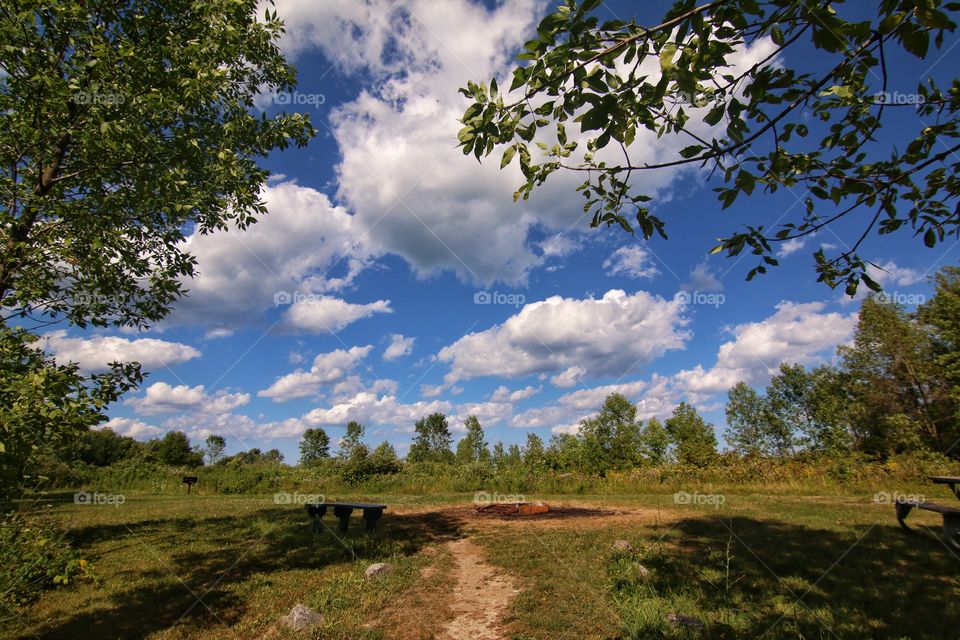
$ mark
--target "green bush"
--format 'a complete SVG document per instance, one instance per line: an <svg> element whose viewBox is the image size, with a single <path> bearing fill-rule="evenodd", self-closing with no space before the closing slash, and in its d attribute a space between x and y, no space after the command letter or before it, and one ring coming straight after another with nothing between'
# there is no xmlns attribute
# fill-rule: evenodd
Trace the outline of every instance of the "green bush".
<svg viewBox="0 0 960 640"><path fill-rule="evenodd" d="M70 545L64 533L60 532L44 517L25 517L15 512L0 517L0 607L5 611L13 611L19 606L33 599L44 589L67 584L79 578L91 578L88 564Z"/></svg>

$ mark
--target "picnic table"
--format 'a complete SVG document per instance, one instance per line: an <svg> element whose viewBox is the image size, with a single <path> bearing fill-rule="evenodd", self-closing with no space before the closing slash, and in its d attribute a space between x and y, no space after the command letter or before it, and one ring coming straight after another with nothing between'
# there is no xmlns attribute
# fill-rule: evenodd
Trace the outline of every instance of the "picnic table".
<svg viewBox="0 0 960 640"><path fill-rule="evenodd" d="M940 504L929 503L924 500L913 499L899 500L895 501L896 516L901 527L908 531L913 531L904 521L914 507L920 509L942 514L943 522L943 534L946 543L955 550L960 551L960 509ZM950 476L932 476L927 478L934 484L947 484L956 497L960 500L960 477Z"/></svg>
<svg viewBox="0 0 960 640"><path fill-rule="evenodd" d="M367 532L372 532L375 528L377 522L388 505L383 504L363 503L309 503L305 505L308 514L312 519L315 528L319 528L323 517L327 512L328 508L332 508L334 516L339 519L339 529L340 533L346 533L348 529L350 516L355 509L362 510Z"/></svg>

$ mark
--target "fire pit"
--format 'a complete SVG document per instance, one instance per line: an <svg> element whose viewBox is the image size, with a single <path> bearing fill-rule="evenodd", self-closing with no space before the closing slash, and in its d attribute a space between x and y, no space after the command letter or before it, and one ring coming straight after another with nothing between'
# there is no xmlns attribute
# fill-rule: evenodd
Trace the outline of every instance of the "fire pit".
<svg viewBox="0 0 960 640"><path fill-rule="evenodd" d="M541 502L532 503L522 502L517 503L501 503L485 505L477 508L478 512L491 515L514 516L524 516L548 513L550 510L549 506Z"/></svg>

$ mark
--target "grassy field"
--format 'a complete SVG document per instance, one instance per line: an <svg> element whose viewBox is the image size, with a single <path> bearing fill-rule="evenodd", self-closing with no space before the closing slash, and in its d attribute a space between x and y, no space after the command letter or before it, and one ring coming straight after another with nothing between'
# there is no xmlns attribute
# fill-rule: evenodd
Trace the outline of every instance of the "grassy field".
<svg viewBox="0 0 960 640"><path fill-rule="evenodd" d="M382 501L390 505L374 536L365 536L359 516L346 536L311 529L301 507L274 504L271 496L239 496L126 494L123 505L73 505L72 494L52 495L36 508L49 511L68 529L77 549L91 562L94 578L51 591L18 612L18 622L0 631L2 638L238 638L288 638L275 624L294 604L304 603L325 615L314 638L434 638L455 613L456 562L450 542L466 536L481 547L491 568L512 579L517 591L498 618L502 637L519 639L642 638L960 638L960 559L939 540L939 517L922 511L911 516L922 532L910 537L898 528L890 504L876 504L867 495L829 496L765 495L727 492L710 504L675 504L673 495L601 496L526 496L563 508L552 515L522 519L478 514L468 494L428 496L356 495L349 499ZM362 573L371 562L390 562L396 571L380 580L366 581ZM956 501L945 489L931 488L926 497L947 503ZM627 539L633 550L612 551L612 542Z"/></svg>

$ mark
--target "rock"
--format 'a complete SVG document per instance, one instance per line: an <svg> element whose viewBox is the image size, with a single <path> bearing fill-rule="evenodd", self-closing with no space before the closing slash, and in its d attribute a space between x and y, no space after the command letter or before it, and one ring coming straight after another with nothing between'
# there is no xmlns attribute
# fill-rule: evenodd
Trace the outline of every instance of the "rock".
<svg viewBox="0 0 960 640"><path fill-rule="evenodd" d="M667 618L668 621L677 626L682 626L695 629L701 629L705 626L698 618L681 614L668 613Z"/></svg>
<svg viewBox="0 0 960 640"><path fill-rule="evenodd" d="M282 617L278 620L282 625L294 630L299 631L307 630L322 623L323 615L301 604L296 604L288 615Z"/></svg>
<svg viewBox="0 0 960 640"><path fill-rule="evenodd" d="M613 551L622 552L633 552L634 548L628 541L622 539L618 539L612 543L611 548Z"/></svg>
<svg viewBox="0 0 960 640"><path fill-rule="evenodd" d="M364 571L364 577L367 579L372 579L382 575L393 573L393 566L387 563L373 563Z"/></svg>
<svg viewBox="0 0 960 640"><path fill-rule="evenodd" d="M633 565L634 571L640 576L644 578L648 577L650 574L650 570L638 562L634 562Z"/></svg>

